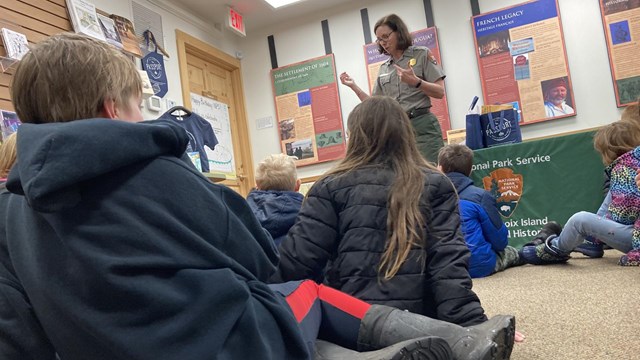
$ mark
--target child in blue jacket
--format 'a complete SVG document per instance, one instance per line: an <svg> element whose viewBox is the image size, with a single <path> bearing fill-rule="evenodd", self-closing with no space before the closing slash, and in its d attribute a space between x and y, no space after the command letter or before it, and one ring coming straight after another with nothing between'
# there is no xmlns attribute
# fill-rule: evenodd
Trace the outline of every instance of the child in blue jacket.
<svg viewBox="0 0 640 360"><path fill-rule="evenodd" d="M295 162L292 157L284 154L275 154L269 156L260 162L256 170L256 189L251 191L246 198L252 211L256 216L264 229L268 231L272 237L277 248L287 235L288 231L292 227L301 208L304 196L298 192L301 182L297 175Z"/></svg>
<svg viewBox="0 0 640 360"><path fill-rule="evenodd" d="M495 198L488 192L474 185L470 177L473 161L473 151L465 145L457 144L450 144L440 150L438 160L439 167L453 183L460 198L459 205L462 227L466 243L471 252L469 272L472 278L484 277L511 267L523 264L516 248L508 245L508 231L498 211Z"/></svg>

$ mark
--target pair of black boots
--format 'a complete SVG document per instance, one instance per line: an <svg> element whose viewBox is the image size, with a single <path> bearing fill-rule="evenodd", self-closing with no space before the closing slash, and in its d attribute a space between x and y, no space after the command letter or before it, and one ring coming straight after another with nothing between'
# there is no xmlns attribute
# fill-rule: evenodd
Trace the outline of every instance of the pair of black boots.
<svg viewBox="0 0 640 360"><path fill-rule="evenodd" d="M449 359L462 360L506 360L510 358L515 339L515 317L506 315L498 315L481 324L468 327L463 327L383 305L372 305L363 318L359 331L358 342L358 351L349 350L327 342L316 341L315 360L331 360L342 359L365 360L445 360Z"/></svg>

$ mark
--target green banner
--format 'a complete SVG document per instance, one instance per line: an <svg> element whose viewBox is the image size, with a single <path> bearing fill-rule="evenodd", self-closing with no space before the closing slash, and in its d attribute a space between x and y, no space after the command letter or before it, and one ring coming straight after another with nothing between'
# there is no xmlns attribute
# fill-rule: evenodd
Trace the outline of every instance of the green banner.
<svg viewBox="0 0 640 360"><path fill-rule="evenodd" d="M490 191L496 198L499 210L509 231L509 242L511 246L520 247L531 239L544 223L554 221L564 225L569 217L580 211L596 212L603 200L604 168L601 158L593 146L593 131L580 133L478 150L475 151L473 170L471 176L476 185Z"/></svg>
<svg viewBox="0 0 640 360"><path fill-rule="evenodd" d="M271 74L276 96L287 94L336 82L331 54L323 57L292 65L272 70Z"/></svg>

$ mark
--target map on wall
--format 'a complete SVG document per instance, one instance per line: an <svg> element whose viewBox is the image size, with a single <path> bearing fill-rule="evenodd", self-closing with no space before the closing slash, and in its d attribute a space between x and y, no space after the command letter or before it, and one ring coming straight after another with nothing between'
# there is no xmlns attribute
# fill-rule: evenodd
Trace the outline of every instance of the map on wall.
<svg viewBox="0 0 640 360"><path fill-rule="evenodd" d="M640 63L637 58L640 53L640 0L600 0L600 4L608 51L617 104L620 107L636 102L640 96Z"/></svg>
<svg viewBox="0 0 640 360"><path fill-rule="evenodd" d="M511 104L520 112L521 125L576 115L576 111L557 0L537 0L471 17L484 101L484 105Z"/></svg>
<svg viewBox="0 0 640 360"><path fill-rule="evenodd" d="M295 157L297 166L302 166L339 159L345 156L346 145L333 55L327 55L317 58L271 70L271 76L282 152Z"/></svg>
<svg viewBox="0 0 640 360"><path fill-rule="evenodd" d="M364 45L365 62L367 67L369 90L371 95L378 76L381 64L389 59L389 55L381 54L376 43L371 43ZM428 28L412 32L413 41L413 45L426 47L430 49L438 64L442 66L441 56L438 43L436 27ZM447 130L451 129L448 107L445 93L444 97L440 99L431 98L431 102L432 106L430 111L438 118L443 134L443 138L446 138Z"/></svg>

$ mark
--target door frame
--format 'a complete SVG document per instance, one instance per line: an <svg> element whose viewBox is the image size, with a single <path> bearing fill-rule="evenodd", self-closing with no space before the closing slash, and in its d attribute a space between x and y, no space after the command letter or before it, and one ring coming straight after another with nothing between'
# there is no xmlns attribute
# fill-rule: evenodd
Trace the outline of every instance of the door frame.
<svg viewBox="0 0 640 360"><path fill-rule="evenodd" d="M189 79L187 61L187 54L193 54L230 72L233 92L233 97L235 101L235 120L231 124L232 132L235 131L234 137L234 157L236 157L236 171L240 193L246 197L255 183L251 143L246 119L247 118L242 81L241 61L194 37L176 28L176 37L183 102L187 108L191 108ZM219 183L227 185L235 185L233 180L226 180Z"/></svg>

